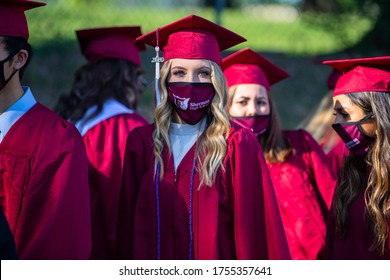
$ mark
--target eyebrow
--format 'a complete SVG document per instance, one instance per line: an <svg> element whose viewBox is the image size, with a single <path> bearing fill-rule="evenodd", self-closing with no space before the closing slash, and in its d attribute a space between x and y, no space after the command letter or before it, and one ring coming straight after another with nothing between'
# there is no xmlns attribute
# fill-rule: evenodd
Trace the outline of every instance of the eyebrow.
<svg viewBox="0 0 390 280"><path fill-rule="evenodd" d="M238 98L250 99L252 97L249 97L241 95L237 95L237 99ZM257 97L254 99L261 100L266 100L266 97L262 96L258 97Z"/></svg>
<svg viewBox="0 0 390 280"><path fill-rule="evenodd" d="M340 106L336 106L332 109L334 109L334 111L339 112L344 112L349 113L350 109L351 108Z"/></svg>
<svg viewBox="0 0 390 280"><path fill-rule="evenodd" d="M240 99L241 98L246 99L250 99L250 97L239 95L241 96L237 95L237 98Z"/></svg>

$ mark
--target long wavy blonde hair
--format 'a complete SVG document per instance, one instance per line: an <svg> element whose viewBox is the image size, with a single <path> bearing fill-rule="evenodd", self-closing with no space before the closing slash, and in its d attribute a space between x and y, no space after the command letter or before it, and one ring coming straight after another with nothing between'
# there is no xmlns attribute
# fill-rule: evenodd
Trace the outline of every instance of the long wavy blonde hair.
<svg viewBox="0 0 390 280"><path fill-rule="evenodd" d="M369 220L375 235L375 240L371 247L372 250L377 250L383 255L386 250L386 246L389 234L390 210L390 120L390 97L389 93L379 92L360 92L346 95L351 99L352 103L358 106L367 114L373 112L377 126L376 138L364 159L358 158L352 155L347 158L342 168L339 176L335 193L334 205L336 217L336 229L341 236L345 236L348 225L348 208L352 202L360 192L364 191L366 210ZM367 170L370 171L367 178ZM364 185L367 181L367 187Z"/></svg>
<svg viewBox="0 0 390 280"><path fill-rule="evenodd" d="M225 79L223 73L220 68L216 63L209 61L211 69L211 81L215 90L215 94L207 114L207 123L206 128L197 141L196 156L198 160L198 164L197 169L200 174L200 185L204 184L210 187L215 180L217 173L220 169L223 171L223 165L222 163L227 151L227 139L229 135L230 125L229 119L225 109L227 94L227 88ZM166 87L166 81L169 75L171 67L171 60L167 60L162 66L159 87L161 99L161 104L157 106L154 116L156 129L153 134L154 145L155 169L160 162L160 179L162 179L164 174L164 166L162 158L162 152L166 146L171 153L171 146L169 138L169 129L174 113L174 107L168 100L168 95Z"/></svg>

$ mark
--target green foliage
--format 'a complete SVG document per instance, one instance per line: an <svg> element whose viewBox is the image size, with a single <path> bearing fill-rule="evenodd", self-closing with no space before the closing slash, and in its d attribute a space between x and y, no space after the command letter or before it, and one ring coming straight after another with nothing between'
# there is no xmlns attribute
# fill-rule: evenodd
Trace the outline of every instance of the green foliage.
<svg viewBox="0 0 390 280"><path fill-rule="evenodd" d="M225 9L222 18L222 25L244 36L248 41L236 48L249 47L261 51L276 51L296 55L315 55L339 51L357 42L371 27L372 23L369 19L355 15L344 15L338 16L315 14L304 15L296 19L286 21L283 17L270 18L260 14L257 9ZM85 0L73 0L71 1L57 1L33 12L27 12L31 34L31 43L35 45L46 45L54 40L58 42L64 41L69 42L75 41L75 30L85 28L119 25L141 25L144 33L192 13L196 13L210 20L215 20L214 10L210 8L188 8L166 9L137 6L118 1L116 5L109 1L94 1L92 5L86 3L92 3Z"/></svg>
<svg viewBox="0 0 390 280"><path fill-rule="evenodd" d="M318 13L307 13L303 15L302 20L304 22L308 25L315 26L322 30L327 30L327 33L331 35L331 39L334 45L341 49L347 48L353 45L359 41L366 33L372 29L374 22L368 17L363 16L357 13L330 14Z"/></svg>

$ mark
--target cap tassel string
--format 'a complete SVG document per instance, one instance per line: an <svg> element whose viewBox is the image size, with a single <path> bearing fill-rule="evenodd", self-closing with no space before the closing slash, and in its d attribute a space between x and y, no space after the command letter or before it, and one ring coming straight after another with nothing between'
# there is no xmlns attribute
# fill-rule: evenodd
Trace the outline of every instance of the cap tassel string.
<svg viewBox="0 0 390 280"><path fill-rule="evenodd" d="M161 99L159 89L160 69L160 63L162 63L164 62L164 58L162 57L160 57L159 38L159 29L157 29L156 32L156 48L155 46L156 56L152 58L152 63L155 63L155 87L156 103L156 107L161 103Z"/></svg>
<svg viewBox="0 0 390 280"><path fill-rule="evenodd" d="M189 207L188 205L189 217L188 223L189 229L189 234L188 255L188 259L191 260L193 259L193 245L194 241L193 228L193 191L195 179L197 160L195 157L193 164L191 172L189 191ZM156 244L157 246L156 259L159 260L161 259L161 216L159 188L160 175L161 169L161 165L158 161L155 174L155 199L156 203L157 233L157 237Z"/></svg>

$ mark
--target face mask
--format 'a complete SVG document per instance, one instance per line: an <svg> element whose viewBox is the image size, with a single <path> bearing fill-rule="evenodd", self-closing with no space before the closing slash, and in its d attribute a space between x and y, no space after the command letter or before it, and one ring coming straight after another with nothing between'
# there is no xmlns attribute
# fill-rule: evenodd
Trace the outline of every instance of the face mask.
<svg viewBox="0 0 390 280"><path fill-rule="evenodd" d="M13 51L8 57L1 61L0 62L0 90L2 90L12 78L14 75L18 70L15 70L7 80L5 80L4 73L4 64L10 60L15 54L19 52L20 51Z"/></svg>
<svg viewBox="0 0 390 280"><path fill-rule="evenodd" d="M168 98L171 103L175 106L175 110L182 120L189 124L196 124L201 120L209 106L213 98L215 93L213 85L210 83L193 83L177 82L175 83L167 83L168 94Z"/></svg>
<svg viewBox="0 0 390 280"><path fill-rule="evenodd" d="M249 128L253 131L256 136L258 136L264 133L269 126L270 122L270 115L258 115L260 116L240 117L232 117L233 121L241 125L242 126Z"/></svg>
<svg viewBox="0 0 390 280"><path fill-rule="evenodd" d="M373 117L373 113L370 113L360 120L356 122L351 122L337 123L332 125L333 128L343 141L350 152L356 155L362 156L366 154L374 139L374 138L367 136L364 132L361 126L361 123L366 120Z"/></svg>

